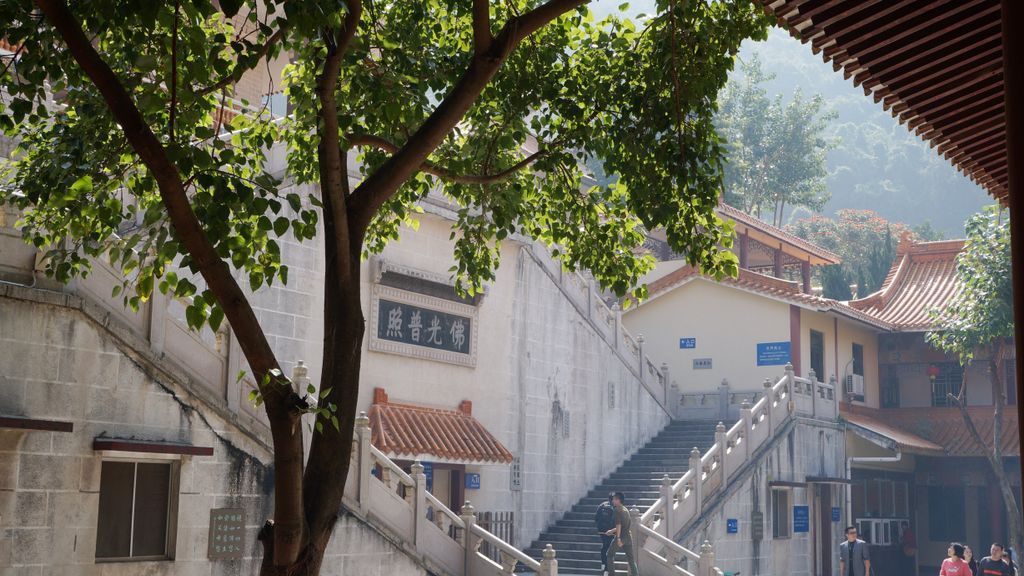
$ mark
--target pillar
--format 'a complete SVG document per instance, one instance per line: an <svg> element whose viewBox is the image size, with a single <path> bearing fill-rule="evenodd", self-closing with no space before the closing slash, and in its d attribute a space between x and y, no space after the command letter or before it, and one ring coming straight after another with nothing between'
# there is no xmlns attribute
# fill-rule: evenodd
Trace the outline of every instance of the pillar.
<svg viewBox="0 0 1024 576"><path fill-rule="evenodd" d="M661 480L660 492L661 498L663 498L665 503L662 510L662 516L661 527L663 528L662 534L668 538L674 539L674 532L672 519L674 498L672 481L666 473Z"/></svg>
<svg viewBox="0 0 1024 576"><path fill-rule="evenodd" d="M699 517L702 515L703 503L702 493L703 483L702 473L701 454L699 448L695 447L691 450L689 464L689 470L693 471L693 496L695 500L695 517Z"/></svg>
<svg viewBox="0 0 1024 576"><path fill-rule="evenodd" d="M773 249L774 261L774 265L773 276L777 278L783 278L784 274L783 257L783 252L780 245L778 249Z"/></svg>
<svg viewBox="0 0 1024 576"><path fill-rule="evenodd" d="M476 520L474 507L467 500L460 511L460 517L464 524L463 533L464 561L463 576L472 576L475 563L475 556L477 547L475 544L476 537L471 532Z"/></svg>
<svg viewBox="0 0 1024 576"><path fill-rule="evenodd" d="M545 546L545 548L542 553L542 558L540 564L540 570L537 576L557 576L558 572L556 556L556 552L550 543Z"/></svg>
<svg viewBox="0 0 1024 576"><path fill-rule="evenodd" d="M415 493L413 502L414 512L414 544L419 551L423 543L423 539L427 524L426 509L427 511L426 498L426 480L425 469L419 460L416 460L411 468L411 475L414 481L414 489Z"/></svg>
<svg viewBox="0 0 1024 576"><path fill-rule="evenodd" d="M809 261L802 261L801 264L801 274L803 289L804 294L810 294L812 290L811 289L811 267Z"/></svg>
<svg viewBox="0 0 1024 576"><path fill-rule="evenodd" d="M356 419L356 432L358 444L358 461L359 469L358 494L360 511L364 514L369 510L370 483L372 474L372 460L370 452L371 437L370 422L367 413L363 410Z"/></svg>
<svg viewBox="0 0 1024 576"><path fill-rule="evenodd" d="M739 266L741 269L745 269L749 268L749 237L746 231L739 236Z"/></svg>
<svg viewBox="0 0 1024 576"><path fill-rule="evenodd" d="M719 449L722 480L722 491L726 489L729 477L729 471L727 467L727 431L723 422L719 422L716 427L715 438L716 443Z"/></svg>
<svg viewBox="0 0 1024 576"><path fill-rule="evenodd" d="M1003 56L1004 107L1006 120L1006 156L1008 168L1008 202L1010 209L1013 295L1014 302L1016 365L1015 369L1018 417L1024 421L1024 229L1024 170L1022 170L1020 157L1024 152L1024 112L1019 106L1024 96L1024 62L1024 42L1020 31L1024 28L1024 7L1019 0L1001 0ZM1018 427L1020 438L1024 443L1024 427ZM1020 467L1024 478L1024 458L1020 458Z"/></svg>
<svg viewBox="0 0 1024 576"><path fill-rule="evenodd" d="M705 540L701 546L699 555L697 576L714 576L714 569L715 557L713 547L709 541Z"/></svg>

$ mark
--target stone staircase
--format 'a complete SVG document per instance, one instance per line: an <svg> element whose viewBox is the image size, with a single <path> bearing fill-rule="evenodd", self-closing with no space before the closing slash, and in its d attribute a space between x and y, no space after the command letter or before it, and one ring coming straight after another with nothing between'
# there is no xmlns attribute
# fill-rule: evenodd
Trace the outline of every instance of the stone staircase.
<svg viewBox="0 0 1024 576"><path fill-rule="evenodd" d="M541 558L544 547L550 543L557 551L559 575L601 576L600 548L602 544L594 523L594 514L598 505L606 500L609 492L620 491L625 494L627 507L645 510L659 500L662 477L667 474L675 483L688 469L691 449L696 446L703 453L714 444L717 421L707 420L674 421L598 485L588 493L559 520L551 526L524 552L532 558ZM625 564L620 562L619 571L626 574Z"/></svg>

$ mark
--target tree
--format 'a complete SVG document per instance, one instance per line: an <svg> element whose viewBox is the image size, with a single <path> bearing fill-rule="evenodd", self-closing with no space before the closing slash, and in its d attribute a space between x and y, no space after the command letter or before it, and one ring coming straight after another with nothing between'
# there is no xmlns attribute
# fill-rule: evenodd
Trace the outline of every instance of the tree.
<svg viewBox="0 0 1024 576"><path fill-rule="evenodd" d="M844 209L837 211L835 218L819 215L803 218L786 227L787 231L840 255L847 279L856 279L858 284L858 299L881 288L896 255L895 247L903 233L909 229L905 224L887 221L872 210Z"/></svg>
<svg viewBox="0 0 1024 576"><path fill-rule="evenodd" d="M969 219L966 226L967 242L957 261L957 275L962 288L944 309L931 311L936 328L925 336L927 341L944 352L956 355L965 369L979 356L987 360L994 407L994 423L990 449L985 452L1002 497L1007 516L1010 543L1016 551L1022 549L1022 527L1018 504L1004 467L1001 443L1004 407L1006 403L1004 361L1012 344L1014 330L1009 219L1000 206L991 206ZM967 370L964 370L963 382L958 395L949 395L951 401L959 408L966 425L975 442L984 448L987 443L981 436L973 421L965 400L968 385Z"/></svg>
<svg viewBox="0 0 1024 576"><path fill-rule="evenodd" d="M264 574L317 574L337 516L349 467L365 323L359 297L360 259L395 238L401 225L415 220L416 202L436 189L460 207L453 231L459 288L473 293L493 278L502 239L524 233L548 244L568 268L588 268L603 286L623 295L653 263L637 252L646 229L664 226L671 247L713 276L737 273L729 226L714 215L721 183L722 150L712 122L716 98L743 38L765 36L765 14L747 2L660 2L658 14L637 25L615 16L596 23L581 0L519 0L493 5L484 0L449 2L222 0L127 3L120 0L14 0L0 4L1 37L18 48L0 77L8 96L0 112L0 126L22 141L17 159L9 168L0 201L22 209L25 239L47 250L47 271L63 281L89 272L90 258L108 258L124 271L124 283L115 290L134 308L158 290L191 300L186 316L192 328L229 322L240 344L270 422L274 453L274 518L261 533ZM325 234L324 358L318 403L293 392L249 302L249 290L288 280L277 239L287 235L302 240ZM283 53L293 59L285 78L291 114L276 122L267 112L232 100L232 87L247 74ZM318 192L308 199L286 193L265 169L267 148L284 142L291 182L318 184ZM581 165L588 158L600 160L614 184L581 189ZM305 468L299 416L315 411L316 429ZM349 150L358 153L357 180L350 182Z"/></svg>
<svg viewBox="0 0 1024 576"><path fill-rule="evenodd" d="M850 287L851 283L847 270L840 264L822 267L819 273L822 286L822 297L843 301L847 301L853 298L853 294Z"/></svg>
<svg viewBox="0 0 1024 576"><path fill-rule="evenodd" d="M763 85L774 77L763 70L759 59L755 56L741 65L742 74L735 74L720 96L721 106L715 122L726 141L728 150L724 181L726 202L760 218L766 210L771 210L770 221L776 226L781 226L786 207L800 206L819 211L830 197L826 183L826 154L836 145L822 134L835 113L828 112L820 95L805 101L798 89L791 102L784 103L780 94L771 99Z"/></svg>

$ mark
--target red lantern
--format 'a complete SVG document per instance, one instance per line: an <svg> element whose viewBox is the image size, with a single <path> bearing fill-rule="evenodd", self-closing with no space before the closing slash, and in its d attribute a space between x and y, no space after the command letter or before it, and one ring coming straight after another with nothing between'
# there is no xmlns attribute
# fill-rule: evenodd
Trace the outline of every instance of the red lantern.
<svg viewBox="0 0 1024 576"><path fill-rule="evenodd" d="M940 368L933 364L928 367L927 372L930 379L933 383L940 373Z"/></svg>

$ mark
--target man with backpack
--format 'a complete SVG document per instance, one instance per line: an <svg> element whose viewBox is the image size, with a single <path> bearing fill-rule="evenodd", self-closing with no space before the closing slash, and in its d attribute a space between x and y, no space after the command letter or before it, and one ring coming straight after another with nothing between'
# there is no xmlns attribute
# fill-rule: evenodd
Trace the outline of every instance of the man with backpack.
<svg viewBox="0 0 1024 576"><path fill-rule="evenodd" d="M612 500L614 493L609 493L608 500L599 505L595 514L595 524L602 541L601 554L602 569L606 572L610 572L608 564L608 551L611 544L615 537L606 533L615 527L615 512Z"/></svg>

